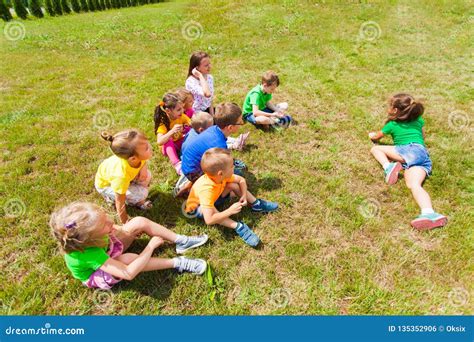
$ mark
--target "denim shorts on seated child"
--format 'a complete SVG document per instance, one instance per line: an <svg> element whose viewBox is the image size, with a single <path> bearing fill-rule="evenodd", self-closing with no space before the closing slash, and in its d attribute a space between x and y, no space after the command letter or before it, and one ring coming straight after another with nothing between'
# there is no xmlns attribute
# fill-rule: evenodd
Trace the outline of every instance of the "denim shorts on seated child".
<svg viewBox="0 0 474 342"><path fill-rule="evenodd" d="M417 143L412 143L404 145L399 145L395 146L396 152L406 161L402 165L404 169L407 169L414 166L418 166L423 168L428 176L430 176L432 172L432 163L428 152L425 146Z"/></svg>
<svg viewBox="0 0 474 342"><path fill-rule="evenodd" d="M191 212L187 213L187 215L201 219L204 219L202 212L200 204L198 207ZM228 201L231 197L229 192L225 197L220 197L215 201L214 206L216 207L224 205L226 201Z"/></svg>

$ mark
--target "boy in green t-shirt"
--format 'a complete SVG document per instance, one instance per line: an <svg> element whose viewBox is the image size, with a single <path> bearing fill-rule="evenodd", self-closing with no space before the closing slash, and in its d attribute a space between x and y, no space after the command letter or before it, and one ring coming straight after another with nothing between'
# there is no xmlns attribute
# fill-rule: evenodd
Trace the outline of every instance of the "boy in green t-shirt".
<svg viewBox="0 0 474 342"><path fill-rule="evenodd" d="M288 127L292 120L291 116L284 113L288 106L287 102L274 105L269 101L272 99L272 94L279 85L279 76L272 71L266 71L262 77L262 82L250 90L245 99L243 106L243 119L257 126L261 125L268 129L270 125L274 127Z"/></svg>

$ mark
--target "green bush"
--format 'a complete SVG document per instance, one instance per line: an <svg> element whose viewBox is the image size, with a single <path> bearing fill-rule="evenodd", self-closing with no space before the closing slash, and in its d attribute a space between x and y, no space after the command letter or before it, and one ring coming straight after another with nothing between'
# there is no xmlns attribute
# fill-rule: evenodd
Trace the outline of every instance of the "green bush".
<svg viewBox="0 0 474 342"><path fill-rule="evenodd" d="M63 13L62 8L60 2L60 0L51 0L53 1L53 5L54 13L57 15L62 15Z"/></svg>
<svg viewBox="0 0 474 342"><path fill-rule="evenodd" d="M45 5L47 13L51 16L55 16L56 14L54 10L54 6L53 5L52 0L45 0Z"/></svg>
<svg viewBox="0 0 474 342"><path fill-rule="evenodd" d="M0 0L0 16L4 21L8 21L12 19L12 16L9 9L5 4L3 0Z"/></svg>
<svg viewBox="0 0 474 342"><path fill-rule="evenodd" d="M22 0L13 0L13 7L17 16L22 19L27 19L28 15L28 12Z"/></svg>
<svg viewBox="0 0 474 342"><path fill-rule="evenodd" d="M44 16L44 14L41 8L41 5L39 0L29 0L29 5L30 11L33 15L34 16L38 18L43 18Z"/></svg>
<svg viewBox="0 0 474 342"><path fill-rule="evenodd" d="M68 0L61 0L61 6L63 13L67 14L71 13L71 10L67 1Z"/></svg>
<svg viewBox="0 0 474 342"><path fill-rule="evenodd" d="M71 0L71 6L74 12L79 13L81 12L81 7L78 0Z"/></svg>
<svg viewBox="0 0 474 342"><path fill-rule="evenodd" d="M88 12L89 10L89 9L88 5L87 0L80 0L81 10L85 12Z"/></svg>
<svg viewBox="0 0 474 342"><path fill-rule="evenodd" d="M88 4L89 6L89 10L92 11L92 12L97 10L97 5L96 0L89 0Z"/></svg>

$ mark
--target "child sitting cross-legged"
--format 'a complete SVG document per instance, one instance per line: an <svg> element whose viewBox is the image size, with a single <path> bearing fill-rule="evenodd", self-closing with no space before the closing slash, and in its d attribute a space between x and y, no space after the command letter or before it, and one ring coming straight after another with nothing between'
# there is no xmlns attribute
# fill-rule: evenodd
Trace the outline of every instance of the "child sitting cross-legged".
<svg viewBox="0 0 474 342"><path fill-rule="evenodd" d="M280 83L278 75L272 71L268 71L263 74L261 83L250 90L245 99L242 110L244 120L251 123L256 126L263 126L265 129L271 126L275 128L286 128L292 123L292 116L285 114L285 112L288 107L288 103L280 103L275 105L270 102L272 95Z"/></svg>
<svg viewBox="0 0 474 342"><path fill-rule="evenodd" d="M235 230L238 235L249 245L253 247L257 246L261 240L245 223L233 221L230 217L240 212L244 206L250 205L253 212L271 212L278 209L278 204L255 198L247 189L247 184L244 178L234 174L234 165L231 153L228 149L218 148L211 148L204 153L201 162L201 167L204 173L198 180L194 183L186 203L185 211L187 217L197 217L203 219L209 225L218 224ZM221 204L230 197L239 197L238 201L222 212L218 211L215 206Z"/></svg>

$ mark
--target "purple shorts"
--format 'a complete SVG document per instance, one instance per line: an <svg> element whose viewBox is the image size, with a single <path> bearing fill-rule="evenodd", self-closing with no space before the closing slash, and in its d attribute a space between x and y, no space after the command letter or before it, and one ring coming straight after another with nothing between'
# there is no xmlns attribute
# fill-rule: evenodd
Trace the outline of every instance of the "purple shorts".
<svg viewBox="0 0 474 342"><path fill-rule="evenodd" d="M84 285L90 288L99 288L104 290L108 290L112 288L112 286L121 281L110 274L99 269L93 272L87 281L83 282ZM119 256L123 253L123 243L117 238L113 235L109 235L110 243L109 248L107 253L111 258L115 258Z"/></svg>

